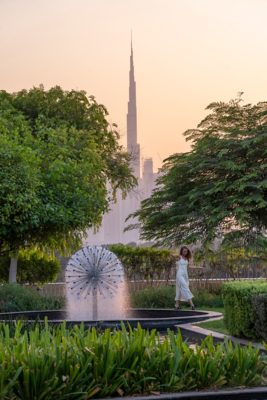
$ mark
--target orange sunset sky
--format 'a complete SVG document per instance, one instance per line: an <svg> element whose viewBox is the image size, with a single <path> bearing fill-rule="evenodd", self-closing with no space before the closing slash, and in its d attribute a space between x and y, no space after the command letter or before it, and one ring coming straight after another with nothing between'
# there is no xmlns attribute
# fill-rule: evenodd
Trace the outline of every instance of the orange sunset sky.
<svg viewBox="0 0 267 400"><path fill-rule="evenodd" d="M195 126L205 116L205 108L210 102L220 100L227 101L236 96L239 91L244 91L244 101L253 103L267 99L267 0L0 0L0 89L15 91L43 83L46 89L58 84L65 89L84 89L107 107L110 121L118 123L122 142L126 144L126 118L128 95L128 79L131 29L133 33L135 72L137 88L138 126L138 139L143 157L153 156L155 169L161 166L162 160L173 153L187 151L191 146L185 142L182 132Z"/></svg>

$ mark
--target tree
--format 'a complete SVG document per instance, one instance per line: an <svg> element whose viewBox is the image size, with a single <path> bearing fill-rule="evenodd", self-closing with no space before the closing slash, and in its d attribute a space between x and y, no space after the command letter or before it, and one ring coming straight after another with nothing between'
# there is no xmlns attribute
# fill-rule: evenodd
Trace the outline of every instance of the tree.
<svg viewBox="0 0 267 400"><path fill-rule="evenodd" d="M53 129L63 127L72 135L73 130L77 130L83 138L78 149L78 150L89 141L95 145L97 152L103 161L101 174L110 184L112 188L112 195L116 195L116 190L120 189L124 195L135 186L137 182L133 175L129 162L130 156L119 143L119 135L116 124L110 125L107 120L108 113L106 109L103 105L97 103L93 96L88 97L85 91L65 91L59 86L54 87L46 92L41 84L40 87L29 90L23 90L12 95L11 102L16 109L23 113L30 125L33 135L37 136L46 129Z"/></svg>
<svg viewBox="0 0 267 400"><path fill-rule="evenodd" d="M41 285L45 283L53 282L56 278L61 269L59 259L53 255L49 255L43 252L38 249L33 249L27 250L20 250L18 256L18 260L17 281L20 283L37 284ZM6 256L0 257L0 279L1 283L9 281L8 273L10 260L7 254Z"/></svg>
<svg viewBox="0 0 267 400"><path fill-rule="evenodd" d="M110 200L120 188L125 195L137 182L131 172L128 155L118 143L118 133L106 122L107 111L92 98L88 98L85 92L72 91L67 93L59 87L53 88L46 92L43 87L12 94L0 91L0 139L2 143L0 153L1 176L0 187L0 215L2 216L0 224L0 250L13 254L11 265L12 275L9 280L15 281L17 256L19 249L36 245L53 244L58 249L62 243L80 239L86 228L100 225L103 213L108 210ZM110 194L107 188L109 183L112 189Z"/></svg>
<svg viewBox="0 0 267 400"><path fill-rule="evenodd" d="M242 105L240 97L227 103L220 102L210 104L207 108L210 112L206 118L198 125L197 129L189 130L184 133L186 139L192 141L192 150L187 153L174 154L165 160L156 188L150 198L143 201L140 209L133 216L138 217L142 227L142 237L148 240L153 240L170 245L183 242L194 242L198 240L209 242L219 235L225 236L234 230L245 235L253 229L259 232L264 232L267 227L267 103L259 103L255 105Z"/></svg>
<svg viewBox="0 0 267 400"><path fill-rule="evenodd" d="M38 212L40 205L40 200L38 196L38 192L41 184L39 177L39 170L38 159L34 153L30 148L23 146L13 139L8 138L0 134L0 213L1 217L0 230L0 242L1 250L9 250L11 258L9 277L10 282L16 282L16 268L18 250L22 243L26 244L31 238L32 233L38 228Z"/></svg>
<svg viewBox="0 0 267 400"><path fill-rule="evenodd" d="M255 278L260 270L261 276L266 273L267 249L267 237L252 231L245 235L244 232L239 232L233 231L227 235L221 242L219 246L212 246L211 244L207 244L201 247L194 252L194 262L203 264L209 268L211 274L215 273L219 271L231 276L234 279L247 274Z"/></svg>

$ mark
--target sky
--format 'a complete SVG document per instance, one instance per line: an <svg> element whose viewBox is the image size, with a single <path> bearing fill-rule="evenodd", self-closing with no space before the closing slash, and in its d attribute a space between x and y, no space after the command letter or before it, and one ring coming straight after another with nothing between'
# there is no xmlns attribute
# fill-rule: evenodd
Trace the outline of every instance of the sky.
<svg viewBox="0 0 267 400"><path fill-rule="evenodd" d="M141 148L142 157L153 157L155 170L161 166L163 160L173 153L189 151L191 145L184 140L183 131L196 126L206 114L205 107L213 101L227 101L237 96L238 92L244 91L244 102L256 103L267 99L267 0L0 0L0 89L14 91L44 84L45 90L58 84L65 89L83 89L107 107L110 121L118 124L122 144L126 146L126 119L128 95L129 63L131 30L133 35L135 74L137 88L138 138Z"/></svg>

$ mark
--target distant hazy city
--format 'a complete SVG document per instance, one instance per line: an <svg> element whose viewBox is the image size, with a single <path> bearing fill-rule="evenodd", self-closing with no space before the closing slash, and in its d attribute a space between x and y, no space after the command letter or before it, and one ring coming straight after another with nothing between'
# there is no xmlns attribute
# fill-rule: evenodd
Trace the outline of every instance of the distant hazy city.
<svg viewBox="0 0 267 400"><path fill-rule="evenodd" d="M84 243L96 245L116 243L140 243L139 229L124 232L125 227L134 221L131 220L124 222L129 215L138 209L141 201L150 196L154 187L157 175L153 169L153 158L148 158L144 159L141 173L141 161L140 146L137 140L137 117L136 94L136 84L134 70L133 45L131 41L130 67L129 76L129 95L127 119L127 151L132 155L132 169L138 181L138 185L124 200L120 192L117 196L117 202L112 204L110 212L104 215L102 225L95 234L92 230L88 230L88 236Z"/></svg>

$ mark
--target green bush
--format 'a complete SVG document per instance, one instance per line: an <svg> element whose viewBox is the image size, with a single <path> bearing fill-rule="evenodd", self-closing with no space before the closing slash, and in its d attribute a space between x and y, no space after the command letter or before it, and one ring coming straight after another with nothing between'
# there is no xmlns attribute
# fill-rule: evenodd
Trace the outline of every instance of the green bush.
<svg viewBox="0 0 267 400"><path fill-rule="evenodd" d="M253 298L253 304L256 315L255 328L261 338L262 337L266 342L267 340L267 294L260 294L262 295L258 295Z"/></svg>
<svg viewBox="0 0 267 400"><path fill-rule="evenodd" d="M44 297L39 294L35 289L31 288L26 288L22 286L15 284L4 284L0 286L0 312L26 311L33 310L58 309L62 308L64 304L63 299L51 297Z"/></svg>
<svg viewBox="0 0 267 400"><path fill-rule="evenodd" d="M210 307L208 308L217 307L223 307L223 302L221 294L221 288L217 288L214 292L211 287L211 292L210 290L202 289L192 289L192 291L194 295L194 303L195 303L197 307Z"/></svg>
<svg viewBox="0 0 267 400"><path fill-rule="evenodd" d="M142 290L136 291L131 294L132 306L140 308L174 308L175 286L163 286L161 287L150 287ZM192 291L194 295L194 302L197 307L222 307L223 305L222 299L220 293L219 295L217 289L216 294L204 289L196 289Z"/></svg>
<svg viewBox="0 0 267 400"><path fill-rule="evenodd" d="M124 327L119 331L111 332L107 330L99 333L94 329L89 330L78 326L67 330L65 324L55 328L37 326L28 332L18 322L13 333L6 324L0 327L0 362L1 368L0 399L73 399L80 400L153 393L157 391L163 392L193 390L208 388L231 386L250 386L264 384L264 362L258 351L251 347L243 348L227 342L215 345L210 336L194 349L182 341L181 335L170 332L163 338L154 331L149 332L140 328L128 331Z"/></svg>
<svg viewBox="0 0 267 400"><path fill-rule="evenodd" d="M50 282L53 282L56 278L60 270L60 264L57 258L53 256L49 256L37 250L22 250L19 252L17 274L17 279L18 283L37 283L42 284ZM3 282L8 282L9 268L10 261L9 257L0 257L0 280Z"/></svg>
<svg viewBox="0 0 267 400"><path fill-rule="evenodd" d="M160 279L164 276L164 279L169 279L172 272L175 268L177 257L174 253L169 250L163 249L158 249L150 247L138 247L126 246L121 244L109 245L109 250L116 254L124 266L128 279L136 279L147 280Z"/></svg>
<svg viewBox="0 0 267 400"><path fill-rule="evenodd" d="M264 336L257 330L256 324L258 317L257 307L255 301L258 295L263 294L267 294L267 281L239 281L237 282L225 283L222 288L222 292L225 311L225 324L229 332L233 335L253 339L253 338L257 339ZM264 302L262 302L262 307L264 308ZM260 314L264 315L263 310ZM267 328L265 324L265 331Z"/></svg>
<svg viewBox="0 0 267 400"><path fill-rule="evenodd" d="M173 308L174 306L175 291L175 287L171 286L167 286L163 287L152 287L136 291L131 294L131 300L133 307L142 308Z"/></svg>

